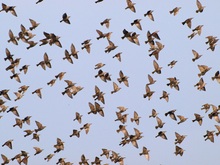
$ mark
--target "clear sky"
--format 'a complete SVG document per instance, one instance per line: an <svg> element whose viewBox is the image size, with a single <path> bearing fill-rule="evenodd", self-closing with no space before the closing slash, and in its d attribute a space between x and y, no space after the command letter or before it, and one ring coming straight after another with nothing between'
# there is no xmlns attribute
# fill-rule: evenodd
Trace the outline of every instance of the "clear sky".
<svg viewBox="0 0 220 165"><path fill-rule="evenodd" d="M202 13L196 13L197 8L195 0L182 0L178 1L172 0L163 1L155 0L134 0L136 13L126 8L127 4L125 0L106 0L96 4L94 0L75 1L69 0L62 1L46 0L38 4L33 0L9 0L3 1L6 5L15 6L17 18L10 13L1 12L0 48L1 60L0 66L1 74L1 90L10 89L9 94L11 101L1 97L9 108L17 105L21 120L27 116L31 116L31 125L23 124L23 128L13 127L16 116L11 113L0 113L0 145L10 139L14 139L12 150L5 146L0 148L0 153L12 158L22 150L29 152L29 164L34 165L55 164L60 157L77 165L83 153L91 164L97 155L103 163L115 164L101 155L103 148L112 150L124 157L124 165L144 164L155 165L169 165L176 164L180 165L193 164L208 165L219 165L219 153L220 137L215 136L215 143L203 140L207 130L212 131L218 123L213 119L209 119L208 114L212 112L201 111L202 104L208 103L219 106L220 86L216 80L212 82L211 78L220 68L219 44L215 47L215 51L207 50L206 37L211 35L219 37L220 25L217 21L220 2L216 0L200 1L205 8ZM135 148L131 143L122 146L118 146L124 134L116 132L121 122L115 120L118 105L127 107L128 119L125 124L129 134L134 134L134 127L143 132L143 138L137 141L139 148ZM19 40L17 45L7 42L9 29L17 36L20 31L20 24L24 25L28 29L31 25L28 19L32 19L41 24L31 32L36 35L32 40L39 43L36 46L27 50L27 44ZM147 32L159 31L160 41L165 47L160 53L158 63L162 68L162 74L152 74L154 56L149 57L149 45L144 43L147 39ZM12 73L4 69L10 65L10 61L4 61L6 47L14 55L14 59L21 58L19 66L15 69L17 74L23 65L30 65L27 74L20 73L21 84L11 78ZM89 102L94 103L95 85L99 87L105 94L105 104L97 101L104 109L105 116L89 114ZM40 40L44 38L43 32L53 33L60 37L62 48L55 45L49 45L39 46ZM61 94L65 89L66 85L65 80L70 80L78 86L84 87L73 99ZM198 73L200 73L197 65L206 65L213 68L202 77L206 83L206 91L200 91L194 86L199 80ZM36 129L35 120L40 122L47 127L39 132L41 141L32 140L32 135L24 137L24 129ZM111 41L118 47L109 53L103 52L108 45L107 39L97 40L97 29L105 33L112 32ZM95 65L100 62L107 64L101 70L111 73L111 81L104 82L99 78L94 77L98 71L94 69ZM63 59L65 48L69 51L72 42L78 51L78 59L73 59L74 65ZM155 92L150 100L142 98L145 91L145 86L148 82L148 73L158 82L149 87ZM183 156L175 155L175 132L187 136L179 146L185 150ZM140 46L130 42L126 39L122 40L123 29L138 33ZM48 163L44 159L47 155L54 152L57 137L65 142L65 148L54 156ZM184 115L188 120L179 125L171 117L163 115L171 109L176 109L175 115ZM79 138L69 136L74 128L78 130L86 123L92 123L88 135L82 130ZM14 94L22 84L30 86L22 99L15 101ZM42 61L45 52L48 54L52 67L45 70L35 65ZM156 124L156 118L149 118L152 109L156 109L159 117L165 124L163 128L155 129ZM176 77L180 80L179 91L167 86L169 77ZM187 37L197 25L203 25L201 36L197 35L191 40ZM120 69L128 77L129 87L117 81ZM81 49L81 43L87 39L91 39L91 54ZM50 87L46 84L61 72L66 72L63 79L55 82L54 86ZM141 116L139 126L129 120L135 111ZM144 156L139 156L144 145L149 150L150 158L148 162ZM203 116L203 125L199 126L198 122L193 122L195 112ZM203 55L200 59L192 63L192 49ZM130 24L136 19L141 19L142 31ZM182 25L183 21L193 16L191 29ZM149 10L153 10L155 22L143 15ZM60 21L64 13L70 16L70 25ZM117 93L111 94L114 81L122 88ZM169 102L160 99L163 90L169 92ZM159 131L166 131L167 140L155 137ZM111 18L109 29L99 23L107 18ZM83 115L81 124L74 120L76 111ZM176 7L182 7L175 17L168 12ZM38 88L42 88L42 99L32 92ZM43 149L42 153L34 156L35 151L32 147L39 147ZM176 64L172 69L166 65L173 60L177 60ZM112 57L121 51L121 62ZM17 164L16 160L9 163Z"/></svg>

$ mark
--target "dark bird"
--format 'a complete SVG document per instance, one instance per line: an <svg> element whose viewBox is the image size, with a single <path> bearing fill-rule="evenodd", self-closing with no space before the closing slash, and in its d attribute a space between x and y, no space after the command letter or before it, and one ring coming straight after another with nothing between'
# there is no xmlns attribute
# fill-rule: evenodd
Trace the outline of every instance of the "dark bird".
<svg viewBox="0 0 220 165"><path fill-rule="evenodd" d="M145 88L146 93L144 94L143 95L144 98L148 97L148 100L150 100L155 92L156 91L151 91L150 87L149 87L146 83Z"/></svg>
<svg viewBox="0 0 220 165"><path fill-rule="evenodd" d="M12 42L13 44L18 45L18 43L16 39L16 38L11 30L9 30L9 38L8 42Z"/></svg>
<svg viewBox="0 0 220 165"><path fill-rule="evenodd" d="M28 29L33 30L41 24L39 23L38 23L34 20L33 19L29 19L30 22L32 26Z"/></svg>
<svg viewBox="0 0 220 165"><path fill-rule="evenodd" d="M199 55L199 54L197 51L193 50L192 50L192 52L194 56L195 57L191 60L194 62L202 56L203 55Z"/></svg>
<svg viewBox="0 0 220 165"><path fill-rule="evenodd" d="M120 70L119 74L119 78L117 78L117 79L119 83L123 82L127 87L129 87L128 78L130 77L125 76L123 72Z"/></svg>
<svg viewBox="0 0 220 165"><path fill-rule="evenodd" d="M205 7L206 6L202 6L201 2L198 0L196 0L196 2L197 8L196 13L200 13L198 12L202 13Z"/></svg>
<svg viewBox="0 0 220 165"><path fill-rule="evenodd" d="M118 59L119 62L121 62L121 56L122 52L120 52L118 53L112 57Z"/></svg>
<svg viewBox="0 0 220 165"><path fill-rule="evenodd" d="M108 53L117 48L118 46L115 45L112 41L108 40L109 45L105 48L105 50L106 48L105 53Z"/></svg>
<svg viewBox="0 0 220 165"><path fill-rule="evenodd" d="M82 116L80 113L76 112L75 115L75 119L74 117L73 121L77 120L79 123L80 125L81 123L83 114Z"/></svg>
<svg viewBox="0 0 220 165"><path fill-rule="evenodd" d="M6 4L2 3L2 10L1 8L0 13L1 11L5 11L7 14L9 12L13 15L17 17L17 15L15 9L16 6L7 6Z"/></svg>
<svg viewBox="0 0 220 165"><path fill-rule="evenodd" d="M214 142L214 132L216 131L208 131L207 129L205 136L204 134L205 141L208 140L210 140L213 144Z"/></svg>
<svg viewBox="0 0 220 165"><path fill-rule="evenodd" d="M177 143L181 144L187 135L180 135L179 133L175 132L176 139L175 140L175 144L179 144Z"/></svg>
<svg viewBox="0 0 220 165"><path fill-rule="evenodd" d="M166 140L167 140L166 134L165 136L166 131L159 131L157 136L156 137L156 138L160 136L162 138Z"/></svg>
<svg viewBox="0 0 220 165"><path fill-rule="evenodd" d="M20 128L22 128L23 124L23 121L21 119L17 118L15 118L16 123L13 125L13 127L18 126Z"/></svg>
<svg viewBox="0 0 220 165"><path fill-rule="evenodd" d="M204 78L200 78L199 82L194 85L194 87L198 87L196 88L201 91L202 89L202 91L206 91L205 84L206 86L206 84L203 79Z"/></svg>
<svg viewBox="0 0 220 165"><path fill-rule="evenodd" d="M150 116L149 114L149 118L152 117L154 118L158 116L157 115L160 113L157 113L155 109L152 109L152 112Z"/></svg>
<svg viewBox="0 0 220 165"><path fill-rule="evenodd" d="M153 13L153 10L149 10L149 12L148 10L146 14L144 14L145 18L147 15L150 19L150 20L154 21L154 17L152 13Z"/></svg>
<svg viewBox="0 0 220 165"><path fill-rule="evenodd" d="M59 22L64 22L68 24L71 24L69 20L70 16L68 16L65 12L62 16L62 20Z"/></svg>
<svg viewBox="0 0 220 165"><path fill-rule="evenodd" d="M177 155L178 155L182 156L185 150L184 150L180 147L179 146L175 146L175 150L174 154Z"/></svg>
<svg viewBox="0 0 220 165"><path fill-rule="evenodd" d="M140 23L141 19L135 19L131 24L131 26L135 25L139 30L142 30L142 28Z"/></svg>
<svg viewBox="0 0 220 165"><path fill-rule="evenodd" d="M168 115L172 118L170 119L177 120L175 114L176 110L173 110L166 112L165 115L166 116Z"/></svg>
<svg viewBox="0 0 220 165"><path fill-rule="evenodd" d="M168 93L165 91L163 91L162 96L161 95L160 99L164 98L168 103L169 100L169 93Z"/></svg>
<svg viewBox="0 0 220 165"><path fill-rule="evenodd" d="M215 79L219 84L220 82L220 76L219 71L216 71L215 75L212 77L213 82Z"/></svg>
<svg viewBox="0 0 220 165"><path fill-rule="evenodd" d="M154 127L157 129L160 128L163 128L163 125L166 123L162 122L162 120L158 117L156 117L157 124L158 125Z"/></svg>
<svg viewBox="0 0 220 165"><path fill-rule="evenodd" d="M203 118L201 115L194 113L195 119L192 120L192 122L193 122L197 121L201 127L203 121L202 117Z"/></svg>
<svg viewBox="0 0 220 165"><path fill-rule="evenodd" d="M32 94L36 93L40 99L41 97L42 99L42 93L41 92L42 88L40 88L36 89L36 90L32 92Z"/></svg>
<svg viewBox="0 0 220 165"><path fill-rule="evenodd" d="M105 25L107 29L108 27L109 29L110 24L110 20L112 19L108 18L106 19L100 23L102 26Z"/></svg>
<svg viewBox="0 0 220 165"><path fill-rule="evenodd" d="M7 141L2 145L2 147L6 146L11 149L12 149L12 145L13 139L11 139Z"/></svg>
<svg viewBox="0 0 220 165"><path fill-rule="evenodd" d="M135 117L131 118L131 122L135 121L138 126L139 124L139 119L142 117L138 116L138 114L135 110L134 112L134 116Z"/></svg>

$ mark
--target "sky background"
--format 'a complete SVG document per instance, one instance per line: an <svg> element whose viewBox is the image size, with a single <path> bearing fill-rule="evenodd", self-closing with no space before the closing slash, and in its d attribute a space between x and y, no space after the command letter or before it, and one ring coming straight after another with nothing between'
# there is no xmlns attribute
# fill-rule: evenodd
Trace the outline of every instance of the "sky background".
<svg viewBox="0 0 220 165"><path fill-rule="evenodd" d="M13 126L16 116L11 113L1 113L0 126L0 145L10 139L14 139L12 151L7 147L1 147L0 153L12 158L22 150L29 152L29 165L55 164L59 158L63 157L77 165L83 153L90 162L97 156L105 163L114 164L104 157L100 157L103 148L115 151L125 158L124 165L143 164L155 165L188 164L197 164L204 165L208 164L217 165L219 161L219 150L220 140L215 135L215 142L205 141L203 136L207 130L216 130L215 126L217 122L208 118L208 114L201 110L201 106L206 103L219 105L220 92L220 85L210 78L220 69L219 44L214 51L208 50L205 37L211 35L219 37L220 24L217 22L219 2L215 0L201 1L202 5L206 6L203 13L196 13L197 8L196 1L186 0L177 1L173 0L162 1L156 0L134 0L136 13L125 9L127 1L106 0L96 5L94 0L75 1L67 0L63 1L45 0L36 6L35 1L21 0L10 0L2 2L10 6L16 6L17 17L5 12L0 12L1 28L0 34L1 74L1 89L10 89L9 94L12 101L6 100L5 105L10 107L17 106L21 119L28 115L32 116L30 125L24 124L22 129ZM28 29L31 25L28 18L33 19L41 24L32 32L37 35L31 40L38 42L44 38L43 32L53 33L60 36L61 48L54 45L36 46L28 50L26 49L28 45L19 40L18 46L7 42L9 28L17 37L21 23ZM124 134L115 132L122 123L115 121L117 106L126 106L128 115L127 129L130 134L134 134L133 128L137 128L142 132L144 137L138 141L139 149L135 148L131 143L124 146L118 146ZM149 46L143 43L147 40L146 35L148 30L151 32L159 30L160 42L166 46L160 53L158 63L162 67L162 74L152 74L154 57L149 57ZM14 55L14 59L22 58L16 72L25 64L30 65L27 75L20 74L21 83L9 78L13 73L4 69L10 65L9 61L4 61L6 47ZM95 84L105 93L105 105L101 104L104 108L105 118L99 115L87 114L89 110L88 102L94 103L93 96ZM206 83L206 91L198 91L194 85L199 81L197 65L206 65L213 68L202 77ZM72 98L61 94L66 86L65 80L70 80L85 88ZM103 51L108 44L106 39L97 40L98 35L96 29L106 32L113 32L110 39L119 47L108 54ZM47 127L40 133L40 142L31 139L32 135L25 138L23 130L36 128L35 119ZM201 36L196 36L191 40L186 37L193 32L187 26L180 23L185 20L193 16L192 29L199 25L204 25ZM100 79L93 77L99 72L93 68L99 62L107 64L101 69L110 73L112 81L104 82ZM140 34L139 38L140 46L133 44L126 39L121 40L123 28ZM65 48L69 51L72 42L78 51L79 60L73 59L74 65L63 59ZM175 156L175 132L188 136L179 146L185 150L183 157ZM144 99L145 85L148 81L148 74L158 81L150 87L155 92L151 100ZM48 163L43 159L55 150L56 138L62 139L65 143L65 149L56 154ZM182 115L188 118L186 122L179 125L169 117L165 117L164 113L176 108L176 115ZM148 118L153 108L157 110L161 119L166 123L162 129L155 130L156 118ZM85 134L84 129L80 134L80 138L74 137L69 137L73 129L78 129L86 123L92 123L89 133ZM44 70L36 65L42 60L45 51L51 60L52 68ZM15 96L13 92L16 92L21 85L29 85L30 87L22 99L15 102ZM177 77L180 82L180 91L167 87L168 77ZM120 69L129 79L129 87L117 82ZM52 88L46 84L60 72L67 72L62 80L57 80ZM81 49L81 43L87 39L91 39L91 54ZM144 146L150 150L150 161L146 160L144 156L138 156ZM130 120L136 110L141 117L139 125L133 124ZM204 116L202 126L193 121L195 112ZM71 25L60 23L63 13L70 15ZM203 55L198 61L192 63L192 49ZM142 31L131 25L134 19L141 19ZM116 82L122 89L115 94L111 94L113 87L112 82ZM143 15L149 10L154 10L154 22ZM164 90L170 93L168 102L159 99ZM99 24L106 18L111 18L109 29ZM168 140L155 137L160 130L166 132ZM175 17L168 12L176 7L183 7ZM76 111L83 115L81 124L74 120ZM31 93L38 88L42 88L42 99ZM122 62L112 58L117 52L122 52ZM34 146L45 149L38 155L34 156ZM166 65L173 60L178 61L172 70ZM9 164L18 164L15 160Z"/></svg>

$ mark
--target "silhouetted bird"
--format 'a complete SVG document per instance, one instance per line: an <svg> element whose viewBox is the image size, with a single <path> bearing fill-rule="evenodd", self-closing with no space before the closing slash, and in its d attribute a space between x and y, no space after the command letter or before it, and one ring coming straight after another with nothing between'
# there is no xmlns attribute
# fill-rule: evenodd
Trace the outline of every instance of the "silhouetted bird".
<svg viewBox="0 0 220 165"><path fill-rule="evenodd" d="M62 16L62 20L59 22L64 22L68 24L71 24L69 20L70 16L68 16L65 12Z"/></svg>

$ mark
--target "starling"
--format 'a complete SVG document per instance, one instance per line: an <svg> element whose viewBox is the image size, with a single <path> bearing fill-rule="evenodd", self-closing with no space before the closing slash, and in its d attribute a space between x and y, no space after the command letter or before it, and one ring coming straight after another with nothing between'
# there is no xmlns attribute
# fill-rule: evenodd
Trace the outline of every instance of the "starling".
<svg viewBox="0 0 220 165"><path fill-rule="evenodd" d="M134 112L134 116L135 117L131 118L131 122L135 121L138 126L139 124L139 119L142 117L138 116L138 114L135 110Z"/></svg>
<svg viewBox="0 0 220 165"><path fill-rule="evenodd" d="M105 25L107 29L108 27L109 29L110 24L110 20L112 19L108 18L106 19L100 23L102 26Z"/></svg>
<svg viewBox="0 0 220 165"><path fill-rule="evenodd" d="M119 83L123 82L127 87L129 87L128 78L130 77L124 76L124 75L122 71L120 70L119 74L119 78L117 78L117 79Z"/></svg>
<svg viewBox="0 0 220 165"><path fill-rule="evenodd" d="M178 62L174 60L172 61L167 65L170 66L171 68L175 67L173 66Z"/></svg>
<svg viewBox="0 0 220 165"><path fill-rule="evenodd" d="M10 40L9 38L8 42L12 42L13 44L18 45L18 43L12 31L10 29L9 32L9 36Z"/></svg>
<svg viewBox="0 0 220 165"><path fill-rule="evenodd" d="M148 78L149 82L147 85L151 85L155 83L157 81L153 79L151 75L148 74Z"/></svg>
<svg viewBox="0 0 220 165"><path fill-rule="evenodd" d="M105 48L105 50L106 48L105 53L108 53L117 48L119 46L115 46L115 45L112 41L108 40L109 45Z"/></svg>
<svg viewBox="0 0 220 165"><path fill-rule="evenodd" d="M194 113L195 119L191 121L193 121L193 122L197 121L201 127L203 120L202 118L204 118L198 114Z"/></svg>
<svg viewBox="0 0 220 165"><path fill-rule="evenodd" d="M157 125L158 126L155 126L156 129L161 128L163 128L163 125L166 123L163 123L161 119L158 117L156 117Z"/></svg>
<svg viewBox="0 0 220 165"><path fill-rule="evenodd" d="M185 116L178 115L177 116L179 119L180 121L176 124L179 124L185 122L188 118L183 117Z"/></svg>
<svg viewBox="0 0 220 165"><path fill-rule="evenodd" d="M198 65L198 67L200 71L201 72L197 75L200 77L206 74L206 72L207 72L213 67L209 67L205 65Z"/></svg>
<svg viewBox="0 0 220 165"><path fill-rule="evenodd" d="M80 130L84 129L87 135L90 129L91 124L92 125L91 123L87 123L83 125L84 126L80 128Z"/></svg>
<svg viewBox="0 0 220 165"><path fill-rule="evenodd" d="M121 52L117 53L117 54L113 56L113 58L117 58L119 62L120 61L121 63L121 56L122 52Z"/></svg>
<svg viewBox="0 0 220 165"><path fill-rule="evenodd" d="M35 129L36 134L38 131L42 131L46 126L43 126L40 122L36 121L35 122L37 126L37 129Z"/></svg>
<svg viewBox="0 0 220 165"><path fill-rule="evenodd" d="M135 25L139 30L142 30L142 28L140 23L141 19L135 19L131 24L131 26Z"/></svg>
<svg viewBox="0 0 220 165"><path fill-rule="evenodd" d="M207 129L205 136L204 134L205 141L209 139L213 144L214 142L214 132L216 131L208 131Z"/></svg>
<svg viewBox="0 0 220 165"><path fill-rule="evenodd" d="M70 137L75 136L79 138L80 136L80 131L79 131L75 129L73 129L73 131L71 135L69 135Z"/></svg>
<svg viewBox="0 0 220 165"><path fill-rule="evenodd" d="M176 139L175 140L175 144L179 144L177 143L181 144L185 138L187 136L185 135L180 135L179 133L175 132Z"/></svg>
<svg viewBox="0 0 220 165"><path fill-rule="evenodd" d="M40 23L38 23L32 19L29 19L30 22L32 26L28 29L32 30L36 29L35 28L39 26Z"/></svg>
<svg viewBox="0 0 220 165"><path fill-rule="evenodd" d="M40 153L44 150L39 148L39 147L33 147L35 150L36 151L34 155L40 154Z"/></svg>
<svg viewBox="0 0 220 165"><path fill-rule="evenodd" d="M175 114L174 114L176 110L173 110L166 112L165 115L166 116L168 115L172 118L170 119L177 120Z"/></svg>
<svg viewBox="0 0 220 165"><path fill-rule="evenodd" d="M115 90L111 91L111 94L118 92L121 88L114 82L113 83L113 89Z"/></svg>
<svg viewBox="0 0 220 165"><path fill-rule="evenodd" d="M142 152L138 154L141 155L139 156L144 155L147 160L149 161L150 157L149 154L150 150L149 150L145 147L143 147Z"/></svg>
<svg viewBox="0 0 220 165"><path fill-rule="evenodd" d="M199 82L193 86L196 87L197 85L197 89L201 91L202 89L202 91L206 91L205 84L206 86L206 84L203 79L204 78L200 78Z"/></svg>
<svg viewBox="0 0 220 165"><path fill-rule="evenodd" d="M166 131L161 131L157 133L159 134L156 136L156 138L160 136L162 138L166 140L167 140L166 134L165 136Z"/></svg>
<svg viewBox="0 0 220 165"><path fill-rule="evenodd" d="M175 7L173 10L169 11L171 15L172 13L175 17L176 16L181 8L182 7Z"/></svg>
<svg viewBox="0 0 220 165"><path fill-rule="evenodd" d="M194 18L189 18L187 19L181 23L184 25L185 23L191 30L192 20Z"/></svg>
<svg viewBox="0 0 220 165"><path fill-rule="evenodd" d="M71 24L69 20L70 16L68 16L65 12L62 16L62 20L59 22L64 22L68 24Z"/></svg>
<svg viewBox="0 0 220 165"><path fill-rule="evenodd" d="M12 149L12 145L13 139L11 139L7 141L2 145L2 147L6 146L11 149Z"/></svg>
<svg viewBox="0 0 220 165"><path fill-rule="evenodd" d="M152 112L150 116L149 117L149 118L152 117L154 118L158 116L157 115L160 113L157 113L155 109L152 109Z"/></svg>
<svg viewBox="0 0 220 165"><path fill-rule="evenodd" d="M168 93L165 91L163 91L162 96L161 95L160 99L164 98L168 103L169 100L169 93Z"/></svg>
<svg viewBox="0 0 220 165"><path fill-rule="evenodd" d="M215 75L212 77L213 82L216 78L216 80L219 84L220 82L220 76L219 71L216 71Z"/></svg>
<svg viewBox="0 0 220 165"><path fill-rule="evenodd" d="M144 14L145 18L147 15L150 19L150 20L154 21L154 17L152 13L153 13L153 10L149 10L149 12L148 10L146 14Z"/></svg>
<svg viewBox="0 0 220 165"><path fill-rule="evenodd" d="M202 13L205 7L206 6L202 6L201 2L198 0L196 2L197 8L196 13L200 13L198 12Z"/></svg>
<svg viewBox="0 0 220 165"><path fill-rule="evenodd" d="M51 159L53 159L51 158L55 155L54 154L50 154L48 155L43 159L46 160L47 160L47 162Z"/></svg>
<svg viewBox="0 0 220 165"><path fill-rule="evenodd" d="M77 120L79 123L80 124L81 124L82 118L83 115L79 115L81 114L77 112L75 114L75 119L74 117L73 121Z"/></svg>
<svg viewBox="0 0 220 165"><path fill-rule="evenodd" d="M124 9L129 9L133 12L134 12L135 14L136 10L134 6L136 4L134 3L130 0L126 0L127 4L127 7Z"/></svg>
<svg viewBox="0 0 220 165"><path fill-rule="evenodd" d="M22 128L23 124L22 120L18 118L15 118L16 123L12 126L14 127L17 126L21 128Z"/></svg>
<svg viewBox="0 0 220 165"><path fill-rule="evenodd" d="M3 154L1 154L1 155L3 162L1 165L9 164L10 160L11 159L9 159Z"/></svg>
<svg viewBox="0 0 220 165"><path fill-rule="evenodd" d="M155 60L153 61L154 71L152 73L153 75L156 71L156 73L161 74L161 72L162 66L161 68Z"/></svg>
<svg viewBox="0 0 220 165"><path fill-rule="evenodd" d="M17 15L15 9L16 6L7 6L6 4L2 3L2 10L1 8L0 13L1 11L5 11L7 14L9 12L13 15L17 17Z"/></svg>
<svg viewBox="0 0 220 165"><path fill-rule="evenodd" d="M155 92L156 91L151 91L150 87L146 84L145 89L146 93L144 94L143 95L144 98L148 97L148 100L150 100L153 95Z"/></svg>
<svg viewBox="0 0 220 165"><path fill-rule="evenodd" d="M41 92L42 88L40 88L36 89L36 90L32 92L32 94L36 93L38 96L38 97L42 99L42 93Z"/></svg>
<svg viewBox="0 0 220 165"><path fill-rule="evenodd" d="M184 150L180 147L179 146L175 146L175 150L174 154L176 155L180 154L178 155L182 156L185 150Z"/></svg>
<svg viewBox="0 0 220 165"><path fill-rule="evenodd" d="M203 55L199 55L199 53L194 50L192 50L192 52L194 56L195 57L191 60L194 62L202 56Z"/></svg>

